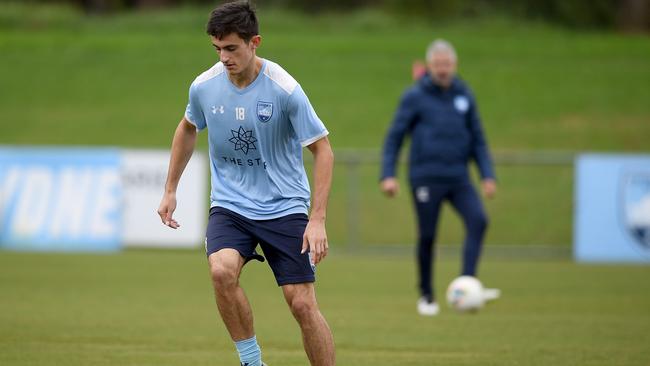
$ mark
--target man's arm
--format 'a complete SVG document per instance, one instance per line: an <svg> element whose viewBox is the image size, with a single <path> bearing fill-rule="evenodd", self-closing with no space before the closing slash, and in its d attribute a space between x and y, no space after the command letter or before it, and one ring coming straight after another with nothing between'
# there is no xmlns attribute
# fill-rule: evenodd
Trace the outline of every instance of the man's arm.
<svg viewBox="0 0 650 366"><path fill-rule="evenodd" d="M399 184L396 178L396 168L400 150L405 136L411 127L416 115L416 110L413 95L405 94L402 98L390 128L387 133L384 144L382 156L382 168L380 180L380 188L389 198L397 195L399 188Z"/></svg>
<svg viewBox="0 0 650 366"><path fill-rule="evenodd" d="M472 156L478 167L482 180L481 184L484 195L488 198L493 198L496 194L497 188L493 165L488 146L482 127L481 121L476 103L473 96L468 114L470 131L472 136Z"/></svg>
<svg viewBox="0 0 650 366"><path fill-rule="evenodd" d="M183 172L193 153L196 141L197 132L196 127L185 118L183 118L176 129L172 143L170 161L164 194L159 207L158 212L164 225L176 229L180 226L177 221L173 219L172 215L176 208L176 193L179 181Z"/></svg>
<svg viewBox="0 0 650 366"><path fill-rule="evenodd" d="M318 263L328 254L328 244L325 224L328 198L331 186L334 158L333 152L331 146L327 137L324 137L306 147L312 152L314 159L313 173L314 187L312 198L312 207L308 223L303 236L303 244L301 253L305 253L309 249L314 264Z"/></svg>

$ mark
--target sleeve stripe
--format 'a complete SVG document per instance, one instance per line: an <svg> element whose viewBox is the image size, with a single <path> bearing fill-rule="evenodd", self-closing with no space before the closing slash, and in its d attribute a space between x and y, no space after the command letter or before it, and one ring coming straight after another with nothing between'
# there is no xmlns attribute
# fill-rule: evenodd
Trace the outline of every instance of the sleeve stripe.
<svg viewBox="0 0 650 366"><path fill-rule="evenodd" d="M328 130L324 130L323 132L313 137L308 139L301 142L301 146L304 147L308 146L326 136L330 133L329 132Z"/></svg>
<svg viewBox="0 0 650 366"><path fill-rule="evenodd" d="M184 116L184 119L196 127L197 131L201 131L202 129L199 128L195 122L191 120L187 114L187 112Z"/></svg>

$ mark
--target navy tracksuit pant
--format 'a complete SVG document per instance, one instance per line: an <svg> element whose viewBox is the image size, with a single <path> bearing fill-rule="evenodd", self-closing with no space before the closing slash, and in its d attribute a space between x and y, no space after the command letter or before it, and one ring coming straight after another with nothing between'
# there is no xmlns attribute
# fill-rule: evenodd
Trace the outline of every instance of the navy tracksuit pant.
<svg viewBox="0 0 650 366"><path fill-rule="evenodd" d="M413 185L412 190L413 198L418 220L418 234L417 257L419 273L419 287L421 295L432 301L436 299L432 284L433 276L432 267L435 255L434 244L440 209L443 201L447 200L462 217L466 233L463 251L463 260L462 275L476 276L478 262L481 252L483 238L486 230L488 221L479 196L469 180L469 179L454 183L433 183Z"/></svg>

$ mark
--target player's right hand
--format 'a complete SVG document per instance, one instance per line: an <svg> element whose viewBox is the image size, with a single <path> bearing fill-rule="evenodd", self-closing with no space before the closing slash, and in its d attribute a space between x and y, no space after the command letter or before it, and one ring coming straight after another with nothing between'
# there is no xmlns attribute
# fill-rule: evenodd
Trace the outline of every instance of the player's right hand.
<svg viewBox="0 0 650 366"><path fill-rule="evenodd" d="M394 177L388 177L383 179L380 183L380 188L383 193L388 197L392 197L396 196L399 192L399 184L398 180Z"/></svg>
<svg viewBox="0 0 650 366"><path fill-rule="evenodd" d="M163 224L171 228L176 229L180 227L179 223L172 217L174 211L175 211L177 203L175 193L165 193L162 199L159 207L157 211L160 217Z"/></svg>

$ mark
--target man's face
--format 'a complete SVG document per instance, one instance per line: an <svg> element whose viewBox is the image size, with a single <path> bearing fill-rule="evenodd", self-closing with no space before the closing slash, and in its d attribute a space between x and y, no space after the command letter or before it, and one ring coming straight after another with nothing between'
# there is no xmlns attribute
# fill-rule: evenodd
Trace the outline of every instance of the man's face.
<svg viewBox="0 0 650 366"><path fill-rule="evenodd" d="M236 75L240 73L248 67L253 62L255 54L255 50L259 45L262 38L258 35L254 36L249 42L246 42L235 33L231 33L221 38L217 38L211 35L211 40L222 62L230 75Z"/></svg>
<svg viewBox="0 0 650 366"><path fill-rule="evenodd" d="M452 56L452 55L446 52L438 52L433 54L431 58L428 60L427 65L428 70L432 77L435 83L445 88L450 86L456 71L456 62Z"/></svg>

